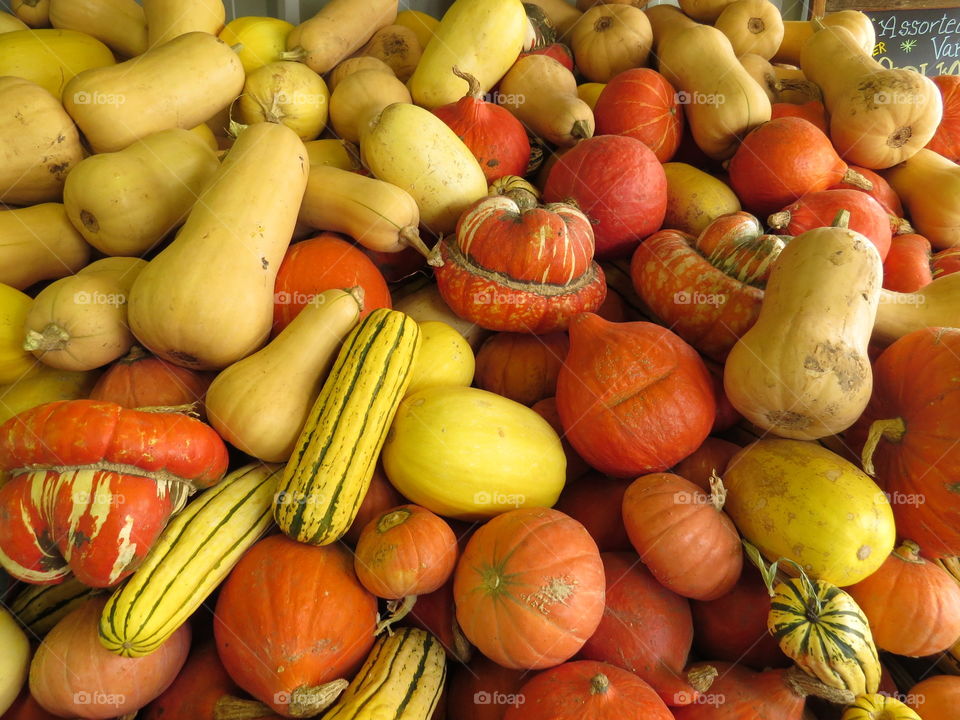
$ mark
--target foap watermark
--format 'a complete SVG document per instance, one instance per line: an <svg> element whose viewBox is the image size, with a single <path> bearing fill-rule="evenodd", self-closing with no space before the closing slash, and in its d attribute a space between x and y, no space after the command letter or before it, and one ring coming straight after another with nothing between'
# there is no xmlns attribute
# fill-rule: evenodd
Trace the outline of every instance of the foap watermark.
<svg viewBox="0 0 960 720"><path fill-rule="evenodd" d="M497 491L491 492L485 491L481 491L474 494L473 499L475 505L482 506L508 506L519 507L525 504L526 499L524 494L505 493Z"/></svg>
<svg viewBox="0 0 960 720"><path fill-rule="evenodd" d="M473 302L477 305L520 305L526 303L526 298L521 294L516 294L502 293L495 291L477 292L473 294Z"/></svg>
<svg viewBox="0 0 960 720"><path fill-rule="evenodd" d="M119 293L110 293L82 291L74 292L73 301L75 305L106 305L114 307L119 307L125 305L127 301L126 295Z"/></svg>
<svg viewBox="0 0 960 720"><path fill-rule="evenodd" d="M71 499L75 505L121 505L125 503L125 496L121 494L109 492L102 492L98 491L91 493L84 491L76 491L71 494Z"/></svg>
<svg viewBox="0 0 960 720"><path fill-rule="evenodd" d="M873 103L878 106L891 105L924 105L928 100L926 94L894 91L882 91L873 94Z"/></svg>
<svg viewBox="0 0 960 720"><path fill-rule="evenodd" d="M282 91L276 94L276 103L282 105L311 105L316 106L325 105L327 101L327 96L321 93L307 93L299 91L287 92Z"/></svg>
<svg viewBox="0 0 960 720"><path fill-rule="evenodd" d="M126 96L122 94L103 93L98 91L91 92L85 91L80 91L73 94L73 102L77 105L122 105L126 103Z"/></svg>
<svg viewBox="0 0 960 720"><path fill-rule="evenodd" d="M484 95L483 99L488 102L500 105L515 106L519 106L525 103L525 95L520 93L514 94L504 94L496 90Z"/></svg>
<svg viewBox="0 0 960 720"><path fill-rule="evenodd" d="M496 691L491 692L487 691L477 691L474 695L474 703L477 705L485 705L508 706L519 707L525 703L525 697L523 694L507 693Z"/></svg>
<svg viewBox="0 0 960 720"><path fill-rule="evenodd" d="M99 691L87 692L89 691L78 691L73 694L73 701L75 705L103 706L118 707L126 703L126 696L122 694L106 693Z"/></svg>
<svg viewBox="0 0 960 720"><path fill-rule="evenodd" d="M674 694L674 705L680 706L687 705L702 705L718 707L726 703L725 695L718 693L694 693L687 691L681 691Z"/></svg>
<svg viewBox="0 0 960 720"><path fill-rule="evenodd" d="M922 305L926 303L926 298L923 294L913 293L885 292L880 294L879 303L889 305Z"/></svg>
<svg viewBox="0 0 960 720"><path fill-rule="evenodd" d="M725 304L727 300L727 295L719 293L704 293L697 291L692 292L686 291L679 291L674 294L674 303L680 305L713 305L717 306Z"/></svg>
<svg viewBox="0 0 960 720"><path fill-rule="evenodd" d="M698 105L719 106L725 104L726 100L725 95L714 93L705 93L698 91L677 91L674 98L676 104L681 105Z"/></svg>
<svg viewBox="0 0 960 720"><path fill-rule="evenodd" d="M298 291L282 291L274 293L274 305L294 305L301 306L311 304L323 304L326 299L322 293L306 293Z"/></svg>
<svg viewBox="0 0 960 720"><path fill-rule="evenodd" d="M710 496L702 492L698 493L685 491L679 491L673 494L674 505L712 505L713 501Z"/></svg>
<svg viewBox="0 0 960 720"><path fill-rule="evenodd" d="M899 491L887 492L889 491L881 491L880 494L885 497L888 502L891 506L897 505L906 506L918 507L925 504L926 500L925 495L920 493L906 493Z"/></svg>
<svg viewBox="0 0 960 720"><path fill-rule="evenodd" d="M326 502L326 495L318 493L305 493L301 491L281 491L274 496L274 504L278 506L289 505L296 505L301 506L322 504Z"/></svg>

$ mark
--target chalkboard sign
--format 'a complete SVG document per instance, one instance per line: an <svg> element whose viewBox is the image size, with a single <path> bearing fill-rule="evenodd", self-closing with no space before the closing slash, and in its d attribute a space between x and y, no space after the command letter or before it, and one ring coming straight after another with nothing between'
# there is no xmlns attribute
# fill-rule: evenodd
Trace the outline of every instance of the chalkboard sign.
<svg viewBox="0 0 960 720"><path fill-rule="evenodd" d="M887 68L910 68L928 76L943 75L960 75L960 8L940 9L872 11L867 13L873 22L877 40L873 55L875 59Z"/></svg>

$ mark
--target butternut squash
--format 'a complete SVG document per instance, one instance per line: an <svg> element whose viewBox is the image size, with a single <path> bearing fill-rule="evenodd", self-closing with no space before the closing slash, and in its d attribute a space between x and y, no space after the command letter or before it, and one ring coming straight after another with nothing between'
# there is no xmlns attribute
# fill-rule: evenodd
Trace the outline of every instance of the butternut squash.
<svg viewBox="0 0 960 720"><path fill-rule="evenodd" d="M147 29L146 18L143 8L134 0L50 0L49 12L50 22L54 28L79 31L87 34L102 42L117 54L130 58L141 54L147 50Z"/></svg>
<svg viewBox="0 0 960 720"><path fill-rule="evenodd" d="M303 142L287 126L271 123L256 123L243 130L216 173L204 189L176 238L143 269L130 293L128 315L132 331L144 346L164 359L192 369L219 370L255 351L266 339L272 327L274 282L279 265L290 241L305 187L309 167Z"/></svg>
<svg viewBox="0 0 960 720"><path fill-rule="evenodd" d="M20 20L32 28L50 28L49 13L50 0L11 0L10 5L12 11Z"/></svg>
<svg viewBox="0 0 960 720"><path fill-rule="evenodd" d="M937 278L932 282L914 293L899 293L882 289L876 321L873 328L872 340L883 347L916 330L931 327L958 327L960 323L960 272Z"/></svg>
<svg viewBox="0 0 960 720"><path fill-rule="evenodd" d="M559 36L565 35L579 19L583 12L578 9L564 0L528 0L529 4L540 7L557 30Z"/></svg>
<svg viewBox="0 0 960 720"><path fill-rule="evenodd" d="M44 288L37 296L26 319L23 346L45 365L62 370L81 372L101 367L127 354L134 342L127 325L127 300L130 288L147 261L137 258L108 258L92 264L75 275L58 280ZM95 267L106 261L106 267Z"/></svg>
<svg viewBox="0 0 960 720"><path fill-rule="evenodd" d="M421 50L425 47L433 37L436 30L439 26L440 22L437 18L420 11L407 9L398 13L394 24L411 29L416 35Z"/></svg>
<svg viewBox="0 0 960 720"><path fill-rule="evenodd" d="M658 42L659 70L677 90L695 142L712 159L723 160L733 155L741 139L751 130L771 118L771 104L765 92L739 62L728 39L719 29L705 25L697 25L670 32Z"/></svg>
<svg viewBox="0 0 960 720"><path fill-rule="evenodd" d="M22 377L10 384L0 386L0 424L5 423L9 418L26 410L49 402L78 399L88 397L99 376L98 371L79 372L65 371L48 367L40 363L36 363L36 369L31 373Z"/></svg>
<svg viewBox="0 0 960 720"><path fill-rule="evenodd" d="M805 44L801 54L801 68L808 79L820 86L830 118L830 137L839 154L849 163L872 169L881 169L890 167L911 157L933 137L942 117L942 100L939 90L929 78L909 70L887 70L859 47L853 35L842 26L820 28Z"/></svg>
<svg viewBox="0 0 960 720"><path fill-rule="evenodd" d="M208 420L226 441L247 454L267 462L287 462L343 340L357 322L362 306L362 290L356 287L353 291L329 290L320 294L307 304L286 328L265 347L228 367L215 378L206 395L205 402Z"/></svg>
<svg viewBox="0 0 960 720"><path fill-rule="evenodd" d="M331 0L312 17L294 28L287 37L287 51L283 59L301 60L319 74L325 74L340 62L357 51L381 28L392 24L397 16L398 0L365 0L359 3L354 0Z"/></svg>
<svg viewBox="0 0 960 720"><path fill-rule="evenodd" d="M28 29L28 26L16 16L4 11L0 11L0 33L4 33L19 30L23 30Z"/></svg>
<svg viewBox="0 0 960 720"><path fill-rule="evenodd" d="M49 29L6 32L0 35L0 76L15 76L29 80L39 85L59 99L65 86L76 74L89 69L104 67L115 63L114 57L109 48L97 39L83 33L71 30Z"/></svg>
<svg viewBox="0 0 960 720"><path fill-rule="evenodd" d="M723 32L730 41L736 55L740 56L747 53L757 54L766 59L772 58L780 46L784 33L784 22L779 8L768 0L736 0L724 8L715 23L715 27Z"/></svg>
<svg viewBox="0 0 960 720"><path fill-rule="evenodd" d="M339 139L332 138L310 141L305 144L310 165L323 165L356 172L361 170L359 155L359 149L355 144Z"/></svg>
<svg viewBox="0 0 960 720"><path fill-rule="evenodd" d="M586 11L570 31L569 40L578 68L587 79L594 82L606 83L614 76L626 70L647 65L653 38L650 22L642 10L630 5L614 4L600 4Z"/></svg>
<svg viewBox="0 0 960 720"><path fill-rule="evenodd" d="M922 149L906 161L889 169L884 175L902 201L915 228L939 250L960 245L960 166L930 149Z"/></svg>
<svg viewBox="0 0 960 720"><path fill-rule="evenodd" d="M828 27L844 27L853 34L856 45L871 57L876 43L874 24L865 13L855 10L844 10L828 14L819 20ZM772 59L773 62L799 66L803 46L815 32L816 26L813 20L784 21L784 36L778 49Z"/></svg>
<svg viewBox="0 0 960 720"><path fill-rule="evenodd" d="M562 147L572 146L582 139L592 137L595 129L594 111L578 96L576 81L572 73L556 60L545 55L528 55L518 60L502 80L499 87L500 103L514 114L531 132L549 142Z"/></svg>
<svg viewBox="0 0 960 720"><path fill-rule="evenodd" d="M395 76L376 70L364 70L351 74L342 80L332 94L330 104L330 118L332 126L337 135L347 141L355 143L359 141L362 128L388 106L394 103L411 103L411 96L406 86Z"/></svg>
<svg viewBox="0 0 960 720"><path fill-rule="evenodd" d="M736 0L679 0L679 5L684 14L698 22L712 24L716 22L723 10Z"/></svg>
<svg viewBox="0 0 960 720"><path fill-rule="evenodd" d="M242 64L230 47L216 37L205 32L193 32L182 35L131 60L112 66L83 72L68 83L63 92L64 106L96 152L110 152L122 149L152 133L172 128L191 128L206 120L231 103L243 88L244 76Z"/></svg>
<svg viewBox="0 0 960 720"><path fill-rule="evenodd" d="M0 77L0 202L15 205L25 205L61 199L66 174L83 159L83 150L76 127L57 99L39 85L19 77Z"/></svg>
<svg viewBox="0 0 960 720"><path fill-rule="evenodd" d="M752 53L740 55L739 60L745 69L763 89L772 103L790 103L801 104L812 101L822 101L822 94L818 86L806 80L801 69L793 69L772 65L767 59Z"/></svg>
<svg viewBox="0 0 960 720"><path fill-rule="evenodd" d="M248 74L237 107L241 121L248 124L263 121L281 123L293 129L303 141L317 138L325 127L327 122L330 95L324 79L301 63L280 61L268 64Z"/></svg>
<svg viewBox="0 0 960 720"><path fill-rule="evenodd" d="M22 348L24 326L33 301L28 295L8 285L0 284L0 385L10 384L31 371L37 363L30 353Z"/></svg>
<svg viewBox="0 0 960 720"><path fill-rule="evenodd" d="M335 91L337 86L350 75L365 70L373 70L385 73L392 76L395 76L393 69L381 60L374 57L366 56L357 56L342 61L327 75L327 84L331 93Z"/></svg>
<svg viewBox="0 0 960 720"><path fill-rule="evenodd" d="M379 59L392 69L395 74L401 81L406 82L413 73L419 62L423 51L415 31L401 25L393 24L380 29L370 39L358 53L362 56L367 56Z"/></svg>
<svg viewBox="0 0 960 720"><path fill-rule="evenodd" d="M193 32L203 32L215 35L219 34L224 27L226 12L222 0L142 0L148 28L148 42L150 49L166 43L182 35Z"/></svg>
<svg viewBox="0 0 960 720"><path fill-rule="evenodd" d="M421 223L435 234L452 232L463 209L487 194L487 185L483 171L473 154L445 123L426 109L408 103L396 103L387 107L360 131L361 158L364 164L378 178L406 190L415 200L420 210Z"/></svg>
<svg viewBox="0 0 960 720"><path fill-rule="evenodd" d="M75 272L88 263L92 249L70 223L62 204L55 203L45 203L24 208L0 211L0 282L21 290L26 289L38 281L60 278Z"/></svg>
<svg viewBox="0 0 960 720"><path fill-rule="evenodd" d="M217 155L201 137L192 131L174 128L149 135L118 152L97 154L83 160L68 177L64 190L64 204L69 219L88 243L107 255L136 256L146 253L183 221L200 192L219 167Z"/></svg>
<svg viewBox="0 0 960 720"><path fill-rule="evenodd" d="M219 34L220 39L235 49L241 60L244 70L248 74L267 64L280 61L286 49L286 39L295 26L282 19L271 17L247 16L236 18L228 23Z"/></svg>
<svg viewBox="0 0 960 720"><path fill-rule="evenodd" d="M724 371L724 389L733 406L754 424L781 437L804 440L812 440L839 433L854 423L866 406L872 392L872 374L867 349L878 308L882 277L882 261L874 245L865 237L843 226L813 229L794 238L781 253L771 269L757 323L741 337L728 356Z"/></svg>
<svg viewBox="0 0 960 720"><path fill-rule="evenodd" d="M368 249L380 252L397 252L412 246L426 256L430 253L418 235L419 209L413 197L404 190L392 184L334 167L312 164L299 214L299 221L313 228L345 233Z"/></svg>
<svg viewBox="0 0 960 720"><path fill-rule="evenodd" d="M424 50L421 59L409 81L410 92L416 104L431 110L458 100L466 95L469 86L465 80L450 72L454 64L464 73L472 75L478 81L482 93L488 92L511 67L523 48L528 26L526 15L521 2L517 0L487 0L481 3L474 0L456 0L443 16L433 38Z"/></svg>
<svg viewBox="0 0 960 720"><path fill-rule="evenodd" d="M653 45L656 49L660 42L669 35L678 31L697 26L697 23L673 5L657 5L643 10L651 25L653 34Z"/></svg>

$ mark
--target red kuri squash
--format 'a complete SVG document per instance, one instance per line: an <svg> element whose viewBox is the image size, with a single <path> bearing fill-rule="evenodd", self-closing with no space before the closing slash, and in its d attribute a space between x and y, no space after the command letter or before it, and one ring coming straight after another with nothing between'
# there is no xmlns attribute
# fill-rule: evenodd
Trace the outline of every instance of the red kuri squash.
<svg viewBox="0 0 960 720"><path fill-rule="evenodd" d="M913 686L907 695L907 705L917 711L924 720L955 720L957 708L960 707L960 677L943 675L939 675L927 678Z"/></svg>
<svg viewBox="0 0 960 720"><path fill-rule="evenodd" d="M812 100L802 104L798 104L783 102L779 102L771 104L771 120L783 117L797 117L805 119L826 134L829 132L829 123L827 114L822 102L816 100Z"/></svg>
<svg viewBox="0 0 960 720"><path fill-rule="evenodd" d="M932 274L934 278L960 271L960 248L950 248L934 253L931 259Z"/></svg>
<svg viewBox="0 0 960 720"><path fill-rule="evenodd" d="M717 411L711 377L696 351L666 328L647 322L610 323L591 313L582 313L570 325L571 349L558 377L557 405L567 438L580 455L595 469L616 477L629 477L667 469L693 452L710 432Z"/></svg>
<svg viewBox="0 0 960 720"><path fill-rule="evenodd" d="M173 364L152 355L138 346L134 346L126 356L114 362L98 380L90 394L90 399L113 402L128 408L136 408L185 405L202 400L213 378L213 374L199 372Z"/></svg>
<svg viewBox="0 0 960 720"><path fill-rule="evenodd" d="M586 528L597 544L599 550L603 552L632 550L632 547L623 522L621 510L624 494L631 481L627 480L611 478L592 470L574 482L568 483L563 490L555 508L571 516Z"/></svg>
<svg viewBox="0 0 960 720"><path fill-rule="evenodd" d="M567 660L578 652L597 627L603 614L604 570L596 544L582 525L559 511L545 508L520 508L495 517L477 530L468 543L455 572L454 593L458 620L467 638L489 658L506 667L533 669L551 667Z"/></svg>
<svg viewBox="0 0 960 720"><path fill-rule="evenodd" d="M228 703L240 694L240 690L227 673L219 658L215 644L211 642L193 648L182 670L170 686L140 713L141 720L172 720L176 718L190 718L194 720L219 720L214 713L224 702Z"/></svg>
<svg viewBox="0 0 960 720"><path fill-rule="evenodd" d="M885 289L903 293L912 293L929 284L933 279L931 264L931 256L932 248L929 240L916 233L893 236L890 249L884 262L883 285Z"/></svg>
<svg viewBox="0 0 960 720"><path fill-rule="evenodd" d="M931 78L940 91L943 102L943 116L935 134L926 147L950 159L954 162L960 163L960 76L952 75L942 75Z"/></svg>
<svg viewBox="0 0 960 720"><path fill-rule="evenodd" d="M486 340L477 353L474 381L476 386L530 406L543 399L555 396L557 377L569 349L569 340L565 331L540 335L534 335L518 333L497 333Z"/></svg>
<svg viewBox="0 0 960 720"><path fill-rule="evenodd" d="M864 177L872 184L872 188L868 189L855 185L841 182L828 189L853 189L868 193L890 214L899 218L904 216L904 209L900 198L883 176L873 170L857 166L850 166L850 169L855 171Z"/></svg>

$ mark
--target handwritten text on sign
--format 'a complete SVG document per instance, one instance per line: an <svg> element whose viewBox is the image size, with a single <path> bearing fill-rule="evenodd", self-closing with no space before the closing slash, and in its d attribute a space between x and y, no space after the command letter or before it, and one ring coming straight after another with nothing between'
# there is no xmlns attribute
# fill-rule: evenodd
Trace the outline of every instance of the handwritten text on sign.
<svg viewBox="0 0 960 720"><path fill-rule="evenodd" d="M879 63L888 68L909 68L930 76L947 74L960 76L960 8L944 10L935 9L868 12L874 25L877 41L873 54Z"/></svg>

